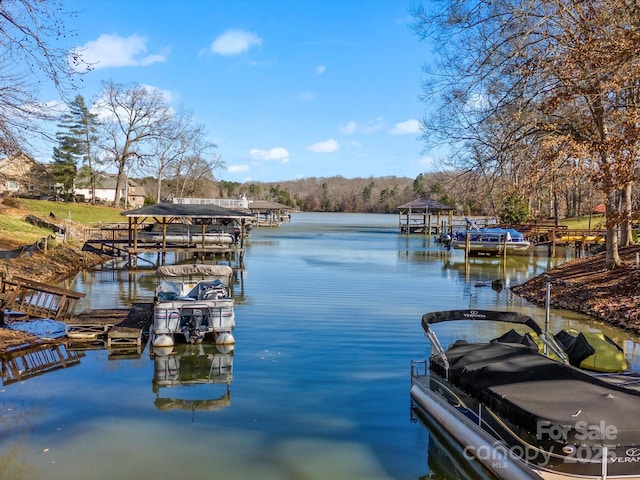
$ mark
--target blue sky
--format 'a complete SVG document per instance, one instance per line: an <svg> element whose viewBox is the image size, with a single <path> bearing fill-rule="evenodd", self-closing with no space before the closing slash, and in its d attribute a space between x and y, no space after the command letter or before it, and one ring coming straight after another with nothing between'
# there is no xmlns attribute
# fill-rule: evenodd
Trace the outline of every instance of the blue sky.
<svg viewBox="0 0 640 480"><path fill-rule="evenodd" d="M226 181L278 181L339 175L347 178L396 175L413 178L430 169L433 161L419 137L419 123L427 106L420 100L422 67L428 59L429 50L409 28L411 0L256 0L252 1L160 0L63 0L64 9L77 11L77 15L66 19L66 25L76 34L68 39L95 68L84 76L79 92L90 103L100 91L102 81L148 85L166 92L172 105L192 111L208 132L227 168L215 176Z"/></svg>

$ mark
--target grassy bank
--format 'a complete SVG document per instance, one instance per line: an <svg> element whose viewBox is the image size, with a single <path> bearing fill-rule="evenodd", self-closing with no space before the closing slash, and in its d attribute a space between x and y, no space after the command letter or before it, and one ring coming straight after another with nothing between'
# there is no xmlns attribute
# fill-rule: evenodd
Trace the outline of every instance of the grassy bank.
<svg viewBox="0 0 640 480"><path fill-rule="evenodd" d="M3 200L0 211L0 247L5 248L34 243L43 237L47 237L51 234L51 230L34 226L24 219L29 215L33 215L47 221L59 224L64 221L69 222L79 228L95 226L101 223L126 222L126 218L119 214L122 210L109 207L47 201L9 198Z"/></svg>
<svg viewBox="0 0 640 480"><path fill-rule="evenodd" d="M95 206L87 204L58 202L20 199L20 202L23 203L24 207L33 214L42 218L48 218L52 212L57 218L71 220L89 226L95 225L101 222L106 223L121 222L125 222L126 218L121 215L122 210L104 206Z"/></svg>

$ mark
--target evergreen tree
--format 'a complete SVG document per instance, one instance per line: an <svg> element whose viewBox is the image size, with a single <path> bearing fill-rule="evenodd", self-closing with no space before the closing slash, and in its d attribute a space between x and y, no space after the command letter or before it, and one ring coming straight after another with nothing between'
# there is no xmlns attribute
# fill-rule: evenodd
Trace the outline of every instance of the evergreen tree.
<svg viewBox="0 0 640 480"><path fill-rule="evenodd" d="M94 159L92 153L92 147L97 141L97 116L88 111L84 98L78 94L73 101L68 104L70 110L62 115L58 126L61 130L56 133L59 144L54 148L53 157L54 161L53 168L53 174L56 181L62 184L64 193L72 192L75 184L79 163L88 167L91 190L92 204L95 200L96 176Z"/></svg>

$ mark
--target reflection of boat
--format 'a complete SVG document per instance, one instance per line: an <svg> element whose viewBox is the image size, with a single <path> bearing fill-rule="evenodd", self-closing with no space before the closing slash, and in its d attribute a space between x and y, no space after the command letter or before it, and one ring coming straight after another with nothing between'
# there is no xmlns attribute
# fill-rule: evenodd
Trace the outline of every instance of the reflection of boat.
<svg viewBox="0 0 640 480"><path fill-rule="evenodd" d="M152 345L157 346L172 346L175 342L175 335L182 335L188 343L199 343L209 334L217 344L233 344L235 341L231 333L235 327L234 301L227 290L233 274L232 268L226 265L175 265L158 267L157 274L160 279L156 292L152 330Z"/></svg>
<svg viewBox="0 0 640 480"><path fill-rule="evenodd" d="M166 225L166 244L192 245L198 245L203 243L203 226L199 225L171 224ZM216 244L223 245L235 244L237 236L232 233L221 231L221 226L217 225L204 227L204 243L208 245ZM158 224L152 224L139 232L138 237L141 242L159 243L163 243L163 235L162 226Z"/></svg>
<svg viewBox="0 0 640 480"><path fill-rule="evenodd" d="M413 407L410 412L412 421L421 423L428 434L427 463L430 471L428 476L420 477L426 479L467 480L495 480L496 477L492 474L478 462L471 461L465 457L464 450L453 437L449 435L436 423L419 409Z"/></svg>
<svg viewBox="0 0 640 480"><path fill-rule="evenodd" d="M231 348L224 352L225 346L218 349L215 345L199 344L197 345L179 345L172 347L157 347L153 349L154 369L153 390L157 397L155 401L156 407L161 410L181 409L188 410L206 410L210 411L228 407L230 403L230 386L233 376L233 354ZM194 388L200 385L225 385L222 393L214 398L200 398L205 390L198 390L194 398ZM176 395L169 398L159 396L163 388L172 388ZM186 397L191 394L189 398L178 398L179 387L192 387L182 391ZM211 395L211 389L206 389L207 396Z"/></svg>
<svg viewBox="0 0 640 480"><path fill-rule="evenodd" d="M530 317L516 313L473 310L426 313L422 318L422 325L433 349L429 361L412 362L411 402L464 446L467 458L480 462L499 478L531 478L535 474L548 479L640 479L640 427L636 418L640 408L640 375L628 372L596 375L570 365L562 348L554 337L543 331ZM499 339L469 343L460 339L444 350L432 328L433 324L455 320L505 322L532 329L536 339L545 345L544 350L548 356L539 353L539 346L527 335L515 337L522 343L515 343L511 334Z"/></svg>
<svg viewBox="0 0 640 480"><path fill-rule="evenodd" d="M506 253L520 252L525 251L530 247L531 243L525 239L523 234L514 229L496 228L473 228L457 232L452 236L451 245L454 249L466 249L468 245L469 254L482 255L495 255L502 254L506 249Z"/></svg>

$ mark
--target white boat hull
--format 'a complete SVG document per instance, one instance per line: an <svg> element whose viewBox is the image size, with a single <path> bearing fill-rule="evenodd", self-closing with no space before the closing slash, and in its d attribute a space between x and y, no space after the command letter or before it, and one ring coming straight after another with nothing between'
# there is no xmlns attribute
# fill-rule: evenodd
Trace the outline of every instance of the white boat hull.
<svg viewBox="0 0 640 480"><path fill-rule="evenodd" d="M460 445L465 447L465 454L469 456L469 460L477 461L498 478L504 480L524 480L541 479L540 475L532 470L529 466L515 455L505 455L498 458L494 456L488 458L483 455L472 455L476 452L487 452L487 446L495 445L495 439L483 430L477 427L466 417L452 407L435 393L414 383L410 389L411 398L421 409L429 415L451 435ZM551 477L557 480L561 477Z"/></svg>
<svg viewBox="0 0 640 480"><path fill-rule="evenodd" d="M195 344L202 342L208 335L218 345L233 345L235 341L231 333L235 328L234 300L228 293L224 283L231 282L232 268L222 265L182 265L180 266L159 267L157 274L163 278L156 289L156 298L153 315L153 346L170 346L175 344L176 336L183 337L189 343Z"/></svg>
<svg viewBox="0 0 640 480"><path fill-rule="evenodd" d="M528 250L531 245L529 241L521 242L507 242L505 243L493 242L470 241L469 244L469 252L492 254L498 254L506 250L507 253L512 252L523 252ZM452 248L457 249L461 249L463 250L467 248L467 243L463 240L454 240L452 243Z"/></svg>
<svg viewBox="0 0 640 480"><path fill-rule="evenodd" d="M189 245L193 244L197 245L203 243L203 238L201 234L190 234L186 233L182 234L168 233L166 236L166 243L170 244ZM222 233L205 233L204 242L207 245L217 244L222 245L230 245L235 243L234 235ZM156 243L163 243L163 237L161 233L151 232L153 233L141 232L139 234L139 240L143 242Z"/></svg>

